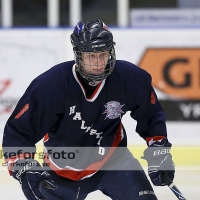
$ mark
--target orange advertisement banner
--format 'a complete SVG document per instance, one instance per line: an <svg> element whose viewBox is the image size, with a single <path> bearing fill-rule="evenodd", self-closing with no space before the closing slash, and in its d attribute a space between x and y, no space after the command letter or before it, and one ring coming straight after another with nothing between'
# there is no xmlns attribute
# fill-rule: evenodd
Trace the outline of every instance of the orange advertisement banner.
<svg viewBox="0 0 200 200"><path fill-rule="evenodd" d="M152 83L154 87L160 90L168 95L168 96L179 99L191 99L196 100L200 99L200 48L148 48L143 55L138 65L145 70L151 74L152 78Z"/></svg>

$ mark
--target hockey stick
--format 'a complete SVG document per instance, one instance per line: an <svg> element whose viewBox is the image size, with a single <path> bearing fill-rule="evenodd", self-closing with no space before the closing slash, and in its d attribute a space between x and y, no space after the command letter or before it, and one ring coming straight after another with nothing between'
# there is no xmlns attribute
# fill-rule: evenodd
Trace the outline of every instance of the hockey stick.
<svg viewBox="0 0 200 200"><path fill-rule="evenodd" d="M168 176L165 172L162 174L162 178L166 185L168 185L168 186L179 200L186 200L186 199L180 191Z"/></svg>

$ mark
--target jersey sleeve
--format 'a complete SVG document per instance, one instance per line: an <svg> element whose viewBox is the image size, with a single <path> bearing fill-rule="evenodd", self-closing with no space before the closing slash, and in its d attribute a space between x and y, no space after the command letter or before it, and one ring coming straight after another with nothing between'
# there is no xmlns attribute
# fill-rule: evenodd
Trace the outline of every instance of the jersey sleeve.
<svg viewBox="0 0 200 200"><path fill-rule="evenodd" d="M144 139L145 139L148 145L150 141L154 140L154 141L162 139L162 138L167 137L167 133L165 119L165 115L164 111L161 106L153 87L152 86L150 81L149 80L148 85L145 89L143 88L139 88L138 91L136 99L133 107L131 111L131 117L137 121L136 132Z"/></svg>
<svg viewBox="0 0 200 200"><path fill-rule="evenodd" d="M63 99L65 99L64 94L65 93L61 91L63 86L55 87L57 86L51 87L51 84L41 80L43 78L39 78L34 80L27 89L23 96L22 96L13 112L9 118L5 126L3 138L3 150L5 159L7 163L11 162L19 157L24 157L23 153L28 152L33 156L36 149L35 144L43 138L47 132L54 128L60 119L64 109Z"/></svg>

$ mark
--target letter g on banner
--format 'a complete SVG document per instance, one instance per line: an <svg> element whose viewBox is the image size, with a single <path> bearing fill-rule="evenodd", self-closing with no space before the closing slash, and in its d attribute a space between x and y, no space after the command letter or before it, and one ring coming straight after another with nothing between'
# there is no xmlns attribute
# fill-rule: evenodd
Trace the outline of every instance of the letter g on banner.
<svg viewBox="0 0 200 200"><path fill-rule="evenodd" d="M138 65L147 71L151 74L153 78L152 82L154 87L157 88L167 94L168 96L194 100L200 99L200 48L150 48L145 51Z"/></svg>

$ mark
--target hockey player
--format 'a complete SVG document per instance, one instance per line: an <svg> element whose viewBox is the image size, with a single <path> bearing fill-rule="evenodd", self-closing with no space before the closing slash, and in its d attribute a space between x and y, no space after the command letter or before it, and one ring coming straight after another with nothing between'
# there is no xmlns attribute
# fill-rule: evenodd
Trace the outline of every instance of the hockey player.
<svg viewBox="0 0 200 200"><path fill-rule="evenodd" d="M127 111L131 111L131 117L137 121L136 131L146 142L148 146L144 153L144 158L148 163L148 173L153 184L157 186L165 185L162 180L162 174L164 170L173 181L174 174L174 166L170 152L171 145L168 141L165 120L165 116L151 83L151 76L145 71L132 63L121 60L116 60L113 35L102 21L98 20L84 23L80 22L76 25L71 36L75 60L62 63L53 67L33 80L18 103L15 109L6 123L3 140L3 149L6 161L11 175L20 182L23 191L27 199L31 200L47 198L51 200L68 199L84 200L89 193L98 190L114 200L157 200L156 196L140 164L128 150L126 133L121 121L122 117ZM34 159L35 144L44 137L44 168Z"/></svg>

